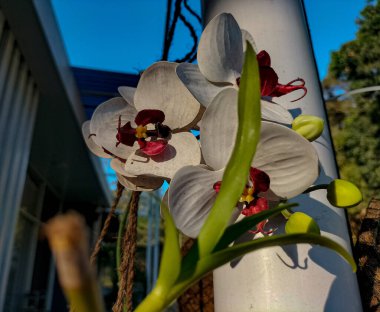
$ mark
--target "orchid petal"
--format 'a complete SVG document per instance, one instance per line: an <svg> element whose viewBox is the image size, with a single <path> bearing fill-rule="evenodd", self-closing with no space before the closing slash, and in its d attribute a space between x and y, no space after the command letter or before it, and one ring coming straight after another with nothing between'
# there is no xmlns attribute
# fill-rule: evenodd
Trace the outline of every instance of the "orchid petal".
<svg viewBox="0 0 380 312"><path fill-rule="evenodd" d="M261 107L262 119L279 123L287 124L291 124L293 120L293 118L289 111L281 105L274 102L263 99L261 101Z"/></svg>
<svg viewBox="0 0 380 312"><path fill-rule="evenodd" d="M97 156L105 158L112 158L112 156L104 152L103 148L102 148L95 143L91 134L90 129L90 120L87 121L82 124L82 132L84 139L85 142L90 151Z"/></svg>
<svg viewBox="0 0 380 312"><path fill-rule="evenodd" d="M219 93L208 107L203 115L200 132L200 140L204 159L207 164L215 170L218 170L225 167L230 157L233 148L237 133L238 122L237 105L238 91L233 88L227 88Z"/></svg>
<svg viewBox="0 0 380 312"><path fill-rule="evenodd" d="M200 71L197 64L182 63L177 66L176 71L178 76L191 93L203 106L207 107L211 102L216 95L222 90L231 85L221 84L216 84L212 83L206 79Z"/></svg>
<svg viewBox="0 0 380 312"><path fill-rule="evenodd" d="M171 182L168 196L169 208L172 216L178 229L188 236L194 238L198 235L201 228L216 198L217 194L213 188L214 183L221 180L223 175L224 170L214 171L205 168L201 166L187 166L180 169L174 176Z"/></svg>
<svg viewBox="0 0 380 312"><path fill-rule="evenodd" d="M160 188L163 182L163 179L155 177L147 176L129 177L123 176L117 173L117 177L119 182L126 188L133 191L152 191L157 189Z"/></svg>
<svg viewBox="0 0 380 312"><path fill-rule="evenodd" d="M134 98L136 110L153 109L161 110L165 115L165 124L173 129L190 127L198 121L197 119L200 109L200 104L183 84L177 76L176 71L177 63L159 62L154 64L144 71L140 79Z"/></svg>
<svg viewBox="0 0 380 312"><path fill-rule="evenodd" d="M132 175L128 173L125 169L125 163L116 158L113 158L110 163L110 167L117 173L124 176L129 177L137 177L134 175Z"/></svg>
<svg viewBox="0 0 380 312"><path fill-rule="evenodd" d="M198 48L197 58L200 70L207 79L213 82L229 82L236 85L236 79L240 77L243 61L243 50L242 35L238 24L231 14L222 13L211 20L204 30L202 34Z"/></svg>
<svg viewBox="0 0 380 312"><path fill-rule="evenodd" d="M318 176L318 156L312 144L292 130L284 126L278 124L267 122L262 122L260 139L254 159L251 166L257 168L268 174L270 178L270 189L278 196L285 198L290 198L300 194L315 181Z"/></svg>
<svg viewBox="0 0 380 312"><path fill-rule="evenodd" d="M145 155L140 151L137 151L129 156L126 162L126 170L129 174L136 175L152 175L171 179L177 170L184 166L191 165L196 165L200 164L201 158L201 154L199 144L196 138L190 132L182 132L180 133L172 134L167 146L161 154L149 157Z"/></svg>
<svg viewBox="0 0 380 312"><path fill-rule="evenodd" d="M125 159L137 148L136 145L131 147L123 144L117 144L116 136L118 132L119 116L121 121L121 125L125 124L129 121L133 121L137 113L136 109L130 105L121 97L115 97L103 103L96 108L93 114L90 124L90 132L96 135L92 137L96 144L104 148L114 155L120 158Z"/></svg>
<svg viewBox="0 0 380 312"><path fill-rule="evenodd" d="M121 86L117 88L119 93L127 103L133 106L134 106L134 97L136 90L136 88L127 86Z"/></svg>
<svg viewBox="0 0 380 312"><path fill-rule="evenodd" d="M256 44L252 36L247 30L241 29L243 45L243 51L245 52L247 47L246 42L247 41L249 42L255 52L257 52L257 49Z"/></svg>

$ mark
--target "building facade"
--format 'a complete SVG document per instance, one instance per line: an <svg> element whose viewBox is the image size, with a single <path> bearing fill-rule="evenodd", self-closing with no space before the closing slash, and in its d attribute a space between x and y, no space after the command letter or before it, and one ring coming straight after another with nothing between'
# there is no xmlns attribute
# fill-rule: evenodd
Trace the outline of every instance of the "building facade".
<svg viewBox="0 0 380 312"><path fill-rule="evenodd" d="M65 311L64 299L58 285L53 261L47 242L43 238L43 224L55 214L69 210L76 210L82 213L96 234L97 231L99 211L110 205L111 195L100 161L89 153L81 136L81 123L87 119L72 71L69 64L49 0L0 0L0 311Z"/></svg>

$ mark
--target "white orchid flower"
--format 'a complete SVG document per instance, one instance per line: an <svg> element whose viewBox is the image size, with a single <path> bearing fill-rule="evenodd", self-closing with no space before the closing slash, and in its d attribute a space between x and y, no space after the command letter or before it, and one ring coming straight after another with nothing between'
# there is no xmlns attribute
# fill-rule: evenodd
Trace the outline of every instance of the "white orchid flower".
<svg viewBox="0 0 380 312"><path fill-rule="evenodd" d="M195 136L188 131L198 122L203 112L203 108L178 78L176 71L177 63L163 62L158 62L147 69L142 75L138 84L134 98L135 107L140 112L150 110L160 110L164 115L165 119L156 129L158 134L163 126L163 135L168 142L167 146L159 153L154 155L148 155L141 150L136 150L127 157L125 167L126 172L133 175L145 175L161 177L168 179L172 178L177 170L186 165L191 165L199 164L201 160L201 154L199 144ZM149 135L149 128L146 133Z"/></svg>
<svg viewBox="0 0 380 312"><path fill-rule="evenodd" d="M150 190L160 188L164 179L170 179L178 169L184 165L195 165L200 163L201 155L199 144L197 140L188 130L197 122L202 112L201 106L184 86L175 73L176 63L160 62L151 66L143 73L136 90L128 87L120 87L119 92L123 97L112 98L98 106L93 115L91 120L83 125L83 133L87 144L91 151L101 157L112 157L111 166L118 174L119 181L129 189L138 190Z"/></svg>
<svg viewBox="0 0 380 312"><path fill-rule="evenodd" d="M189 90L200 103L206 107L210 104L214 97L222 90L229 87L239 88L246 41L250 42L252 46L255 46L251 35L246 31L241 29L232 15L226 13L222 13L211 20L204 30L200 39L197 55L198 65L194 64L184 63L180 64L177 68L177 73L179 77ZM271 66L269 54L265 50L257 54L259 64L261 85L261 93L263 97L261 103L262 119L287 124L291 123L293 119L291 115L286 108L272 101L270 97L277 97L296 90L302 90L306 94L305 82L299 78L292 81L285 85L279 83L277 75ZM300 82L302 84L292 85L296 82Z"/></svg>
<svg viewBox="0 0 380 312"><path fill-rule="evenodd" d="M202 118L200 139L202 148L203 157L207 165L187 166L180 169L172 179L168 193L168 205L177 227L186 235L193 237L197 236L215 200L225 168L232 151L237 132L238 118L236 100L238 92L233 88L229 88L220 92L211 103ZM261 136L251 168L249 181L241 199L243 206L242 214L249 215L268 209L268 202L291 198L301 193L313 183L318 175L318 158L316 152L311 143L287 127L271 122L262 121L261 130ZM267 233L264 229L265 222L257 226L257 231Z"/></svg>

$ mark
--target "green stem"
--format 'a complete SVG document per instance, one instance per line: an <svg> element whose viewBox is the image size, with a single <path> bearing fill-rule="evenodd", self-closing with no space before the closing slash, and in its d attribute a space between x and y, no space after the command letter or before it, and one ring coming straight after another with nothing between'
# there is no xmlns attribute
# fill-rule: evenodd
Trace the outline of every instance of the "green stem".
<svg viewBox="0 0 380 312"><path fill-rule="evenodd" d="M290 217L293 213L294 212L290 210L292 209L285 209L281 211L281 213L284 217L285 219L289 219Z"/></svg>
<svg viewBox="0 0 380 312"><path fill-rule="evenodd" d="M318 185L315 185L310 187L302 193L305 194L315 191L315 190L326 189L328 188L328 184L322 184Z"/></svg>
<svg viewBox="0 0 380 312"><path fill-rule="evenodd" d="M138 306L135 310L134 312L161 312L165 307L169 305L171 301L168 302L165 298L165 293L167 293L167 291L162 291L159 287L155 287L149 294Z"/></svg>

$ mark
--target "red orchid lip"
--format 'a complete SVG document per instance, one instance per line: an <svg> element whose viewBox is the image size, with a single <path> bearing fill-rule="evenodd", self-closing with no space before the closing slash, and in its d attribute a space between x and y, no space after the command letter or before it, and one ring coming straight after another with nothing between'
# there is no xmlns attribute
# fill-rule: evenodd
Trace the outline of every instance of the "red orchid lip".
<svg viewBox="0 0 380 312"><path fill-rule="evenodd" d="M165 114L160 110L150 109L147 109L139 111L135 118L135 123L138 125L144 126L150 123L152 124L161 123L165 120Z"/></svg>
<svg viewBox="0 0 380 312"><path fill-rule="evenodd" d="M265 192L269 189L270 183L270 178L268 174L261 170L253 167L251 167L250 170L249 177L253 184L255 189L255 193L258 193Z"/></svg>
<svg viewBox="0 0 380 312"><path fill-rule="evenodd" d="M240 212L247 217L260 212L269 209L269 207L267 199L259 196L258 194L264 192L268 191L270 186L270 178L268 174L261 170L253 167L250 167L249 178L253 185L253 200L249 202L245 200L245 208ZM265 220L256 225L256 230L248 231L253 234L261 233L267 235L272 233L274 231L265 231L264 227L269 220ZM219 193L221 187L222 181L218 181L213 184L213 188L216 193ZM250 187L246 186L248 188Z"/></svg>
<svg viewBox="0 0 380 312"><path fill-rule="evenodd" d="M170 136L172 130L167 126L161 124L165 119L165 115L161 110L148 109L139 111L135 118L135 123L140 127L144 127L148 124L152 124L155 126L155 130L139 129L143 135L137 135L137 130L131 126L131 122L129 120L125 125L121 126L121 116L119 116L118 131L116 137L117 140L116 147L121 143L132 147L137 140L141 151L145 154L149 156L157 155L163 152L167 145L167 140ZM145 141L147 137L154 138L149 141ZM161 138L163 139L156 139Z"/></svg>
<svg viewBox="0 0 380 312"><path fill-rule="evenodd" d="M131 126L131 122L127 122L124 126L121 126L121 116L119 116L118 132L117 133L116 137L117 141L116 146L117 146L121 143L126 145L129 146L133 146L133 145L136 140L136 135L135 137L136 130Z"/></svg>
<svg viewBox="0 0 380 312"><path fill-rule="evenodd" d="M271 67L271 60L270 56L268 52L264 50L261 50L257 55L257 57L258 63L260 67L265 66Z"/></svg>
<svg viewBox="0 0 380 312"><path fill-rule="evenodd" d="M145 154L149 156L153 156L161 154L166 148L168 145L168 141L164 140L158 140L154 141L144 141L144 147L141 146L143 145L139 143L140 145L140 150Z"/></svg>
<svg viewBox="0 0 380 312"><path fill-rule="evenodd" d="M264 96L279 97L287 94L297 90L303 90L304 94L291 102L297 101L303 98L307 93L307 89L305 86L305 81L301 78L295 79L284 85L284 84L279 83L279 79L277 74L271 66L271 60L269 55L264 49L257 54L257 59L259 64L259 68L261 85L261 95ZM299 84L293 85L297 82L302 82Z"/></svg>
<svg viewBox="0 0 380 312"><path fill-rule="evenodd" d="M250 168L249 177L250 179L253 184L254 188L254 195L256 195L260 193L268 191L268 190L270 186L270 178L268 174L261 170L253 167ZM216 181L218 182L214 183L213 188L217 194L219 192L221 187L222 181Z"/></svg>
<svg viewBox="0 0 380 312"><path fill-rule="evenodd" d="M246 216L250 216L261 212L269 209L269 207L267 199L263 198L258 198L256 199L250 203L249 203L247 207L243 209L241 213ZM254 234L261 233L266 235L270 234L274 231L273 230L265 231L264 227L267 224L268 220L264 220L256 225L256 230L252 230L248 233Z"/></svg>

